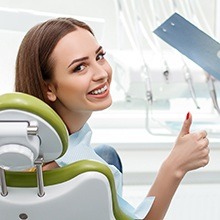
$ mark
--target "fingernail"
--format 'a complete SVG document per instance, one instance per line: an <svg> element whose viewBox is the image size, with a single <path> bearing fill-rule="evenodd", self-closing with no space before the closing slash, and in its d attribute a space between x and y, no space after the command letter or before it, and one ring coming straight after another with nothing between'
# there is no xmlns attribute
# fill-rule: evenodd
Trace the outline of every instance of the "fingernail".
<svg viewBox="0 0 220 220"><path fill-rule="evenodd" d="M190 115L189 111L186 116L186 120L188 120Z"/></svg>

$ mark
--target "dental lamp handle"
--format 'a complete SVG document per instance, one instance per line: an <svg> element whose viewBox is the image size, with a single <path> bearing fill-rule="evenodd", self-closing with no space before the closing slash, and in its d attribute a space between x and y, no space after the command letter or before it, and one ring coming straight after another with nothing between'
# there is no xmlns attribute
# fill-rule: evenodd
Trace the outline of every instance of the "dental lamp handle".
<svg viewBox="0 0 220 220"><path fill-rule="evenodd" d="M220 111L217 99L216 88L215 90L214 79L211 77L209 77L209 90L210 94L213 104L214 107L218 113L219 115L220 113Z"/></svg>
<svg viewBox="0 0 220 220"><path fill-rule="evenodd" d="M146 95L146 97L148 104L152 105L153 103L153 95L151 85L150 77L148 71L148 66L146 65L144 65L144 69L143 71L144 75L143 73L142 75L145 81Z"/></svg>

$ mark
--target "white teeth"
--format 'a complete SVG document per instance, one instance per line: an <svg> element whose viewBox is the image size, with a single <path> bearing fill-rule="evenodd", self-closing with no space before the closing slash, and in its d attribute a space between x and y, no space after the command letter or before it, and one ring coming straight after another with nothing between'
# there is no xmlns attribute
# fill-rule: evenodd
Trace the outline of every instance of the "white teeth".
<svg viewBox="0 0 220 220"><path fill-rule="evenodd" d="M94 95L100 94L106 91L107 90L107 86L105 85L103 88L95 90L94 90L90 93Z"/></svg>

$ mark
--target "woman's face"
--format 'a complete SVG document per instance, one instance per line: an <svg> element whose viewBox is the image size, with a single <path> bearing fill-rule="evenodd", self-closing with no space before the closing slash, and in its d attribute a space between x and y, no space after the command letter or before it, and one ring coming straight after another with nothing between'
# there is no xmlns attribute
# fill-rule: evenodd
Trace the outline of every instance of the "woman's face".
<svg viewBox="0 0 220 220"><path fill-rule="evenodd" d="M54 65L53 79L49 83L49 88L47 95L50 101L52 101L55 105L56 110L61 114L90 112L105 109L111 105L112 101L110 93L110 85L112 77L112 70L109 64L104 57L105 53L102 47L98 43L93 35L89 31L79 28L78 29L66 35L59 41L51 55Z"/></svg>

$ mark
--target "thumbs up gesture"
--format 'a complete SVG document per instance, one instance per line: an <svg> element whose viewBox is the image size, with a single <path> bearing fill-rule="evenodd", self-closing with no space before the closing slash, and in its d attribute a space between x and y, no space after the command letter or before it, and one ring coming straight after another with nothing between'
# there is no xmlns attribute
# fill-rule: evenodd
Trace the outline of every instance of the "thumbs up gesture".
<svg viewBox="0 0 220 220"><path fill-rule="evenodd" d="M192 115L188 112L186 118L183 123L182 128L176 140L176 142L168 158L172 163L174 165L175 169L178 173L179 177L182 178L188 171L196 169L203 167L207 165L209 161L209 151L210 151L208 147L209 141L207 138L207 132L204 130L199 131L190 133L190 129L192 122Z"/></svg>

